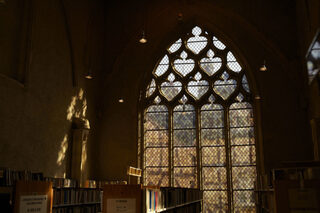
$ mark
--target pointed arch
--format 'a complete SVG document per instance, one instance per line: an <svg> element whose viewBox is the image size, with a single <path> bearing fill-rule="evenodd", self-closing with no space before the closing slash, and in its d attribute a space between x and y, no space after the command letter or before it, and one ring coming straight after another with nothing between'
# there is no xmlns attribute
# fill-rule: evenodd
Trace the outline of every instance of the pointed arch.
<svg viewBox="0 0 320 213"><path fill-rule="evenodd" d="M141 127L143 134L139 145L141 149L144 184L152 185L199 188L204 189L204 212L215 212L219 211L234 212L238 211L255 212L254 197L253 190L257 175L256 166L256 153L251 89L246 76L246 68L236 57L226 44L214 34L196 25L192 30L179 38L168 47L166 53L157 63L152 73L152 78L147 86L141 93L143 106Z"/></svg>

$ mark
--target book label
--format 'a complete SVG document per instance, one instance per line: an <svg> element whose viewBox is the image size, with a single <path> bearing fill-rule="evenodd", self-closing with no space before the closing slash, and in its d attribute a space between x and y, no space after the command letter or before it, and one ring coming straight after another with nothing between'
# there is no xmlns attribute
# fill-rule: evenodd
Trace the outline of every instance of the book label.
<svg viewBox="0 0 320 213"><path fill-rule="evenodd" d="M107 212L110 213L136 213L136 199L130 198L131 199L124 198L120 198L118 199L107 199Z"/></svg>
<svg viewBox="0 0 320 213"><path fill-rule="evenodd" d="M48 200L47 195L28 195L24 196L21 196L20 199L20 209L19 213L47 213L48 208L47 204Z"/></svg>

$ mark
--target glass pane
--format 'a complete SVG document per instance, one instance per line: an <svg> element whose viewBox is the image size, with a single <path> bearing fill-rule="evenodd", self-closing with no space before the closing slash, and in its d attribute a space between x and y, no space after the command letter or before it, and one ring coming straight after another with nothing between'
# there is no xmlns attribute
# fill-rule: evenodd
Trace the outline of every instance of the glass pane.
<svg viewBox="0 0 320 213"><path fill-rule="evenodd" d="M205 166L226 166L226 156L225 147L203 147L202 150L202 165Z"/></svg>
<svg viewBox="0 0 320 213"><path fill-rule="evenodd" d="M202 111L201 114L201 128L219 128L224 127L224 121L223 116L224 118L224 112L222 111Z"/></svg>
<svg viewBox="0 0 320 213"><path fill-rule="evenodd" d="M154 74L159 77L160 76L162 75L168 70L169 66L169 59L167 55L165 55L159 63L158 66L157 66L155 71Z"/></svg>
<svg viewBox="0 0 320 213"><path fill-rule="evenodd" d="M243 109L241 110L230 110L229 114L230 118L230 127L246 127L253 126L253 118L252 109Z"/></svg>
<svg viewBox="0 0 320 213"><path fill-rule="evenodd" d="M241 189L254 189L254 184L256 180L256 171L255 167L233 167L232 170L232 174L233 174L232 178L233 184L233 188L234 190Z"/></svg>
<svg viewBox="0 0 320 213"><path fill-rule="evenodd" d="M180 55L181 59L176 59L173 64L175 69L180 75L185 76L191 72L194 68L195 64L194 60L189 58L188 60L187 58L188 56L186 52L184 50Z"/></svg>
<svg viewBox="0 0 320 213"><path fill-rule="evenodd" d="M162 130L164 131L146 131L145 134L145 145L146 147L151 146L168 146L168 131L166 130Z"/></svg>
<svg viewBox="0 0 320 213"><path fill-rule="evenodd" d="M164 167L160 168L146 168L144 172L145 172L145 180L144 184L151 186L169 186L169 171L168 167Z"/></svg>
<svg viewBox="0 0 320 213"><path fill-rule="evenodd" d="M174 148L173 151L174 157L173 155L174 166L195 166L197 165L196 148L194 147L190 148Z"/></svg>
<svg viewBox="0 0 320 213"><path fill-rule="evenodd" d="M203 186L204 190L226 190L227 188L227 179L226 168L222 167L203 167L202 170Z"/></svg>
<svg viewBox="0 0 320 213"><path fill-rule="evenodd" d="M222 42L215 37L213 35L213 43L215 46L217 48L221 50L225 49L226 47Z"/></svg>
<svg viewBox="0 0 320 213"><path fill-rule="evenodd" d="M174 187L181 187L192 188L196 188L197 186L197 168L195 167L187 167L179 168L175 167L174 170Z"/></svg>
<svg viewBox="0 0 320 213"><path fill-rule="evenodd" d="M205 58L201 59L200 64L200 66L204 72L205 72L210 76L211 76L219 70L220 70L221 66L222 66L222 62L221 58L217 57L213 57L215 58Z"/></svg>
<svg viewBox="0 0 320 213"><path fill-rule="evenodd" d="M187 88L188 92L197 100L199 100L209 89L209 84L208 82L204 80L200 80L196 81L192 80L194 81L189 81Z"/></svg>
<svg viewBox="0 0 320 213"><path fill-rule="evenodd" d="M168 148L146 148L145 151L145 158L146 166L167 166L169 165L168 156ZM158 157L155 157L156 156Z"/></svg>
<svg viewBox="0 0 320 213"><path fill-rule="evenodd" d="M214 146L218 145L223 146L225 143L223 129L202 129L201 132L201 145L204 146Z"/></svg>
<svg viewBox="0 0 320 213"><path fill-rule="evenodd" d="M229 51L227 55L227 65L229 69L235 72L240 72L242 69L240 65L237 61L233 54L231 54L233 53Z"/></svg>
<svg viewBox="0 0 320 213"><path fill-rule="evenodd" d="M228 205L227 192L223 191L204 191L203 196L204 203L203 208L203 212L206 213L227 213L228 207Z"/></svg>
<svg viewBox="0 0 320 213"><path fill-rule="evenodd" d="M168 50L170 53L174 53L175 52L180 48L182 44L182 40L180 39L178 40L168 48Z"/></svg>
<svg viewBox="0 0 320 213"><path fill-rule="evenodd" d="M256 211L255 207L254 192L250 191L236 191L233 193L234 201L234 212L241 213L255 213Z"/></svg>
<svg viewBox="0 0 320 213"><path fill-rule="evenodd" d="M168 129L168 113L146 113L145 117L145 121L146 121L144 125L144 129L146 130L150 130L154 129L155 130L161 130Z"/></svg>
<svg viewBox="0 0 320 213"><path fill-rule="evenodd" d="M211 103L213 104L208 104L204 105L201 107L201 111L220 111L218 110L222 111L223 109L223 107L222 106L218 104L215 104ZM210 98L214 99L213 95L211 95Z"/></svg>
<svg viewBox="0 0 320 213"><path fill-rule="evenodd" d="M151 105L153 106L149 106L146 111L146 113L153 113L158 112L156 113L163 112L167 113L167 111L168 111L166 106L162 105Z"/></svg>
<svg viewBox="0 0 320 213"><path fill-rule="evenodd" d="M164 97L169 101L170 101L179 94L182 89L182 85L181 82L177 81L173 81L175 82L165 82L161 84L161 92Z"/></svg>
<svg viewBox="0 0 320 213"><path fill-rule="evenodd" d="M250 91L249 84L248 84L246 76L244 75L242 79L242 85L245 90L249 93L250 93Z"/></svg>
<svg viewBox="0 0 320 213"><path fill-rule="evenodd" d="M231 151L232 165L235 166L254 165L256 164L256 156L254 144L249 146L235 146L231 147Z"/></svg>
<svg viewBox="0 0 320 213"><path fill-rule="evenodd" d="M194 108L192 105L188 105L182 106L184 105L179 105L174 108L173 121L174 130L175 129L190 128L194 128L195 126L195 118L196 120Z"/></svg>
<svg viewBox="0 0 320 213"><path fill-rule="evenodd" d="M203 36L200 36L201 32L202 32L201 28L197 27L195 27L194 29L193 27L192 34L195 36L190 38L189 38L187 42L187 46L190 50L196 54L200 53L202 49L203 50L206 47L207 43L207 38Z"/></svg>
<svg viewBox="0 0 320 213"><path fill-rule="evenodd" d="M234 110L239 109L252 109L252 107L250 103L246 102L241 102L243 103L233 103L230 107L230 109Z"/></svg>
<svg viewBox="0 0 320 213"><path fill-rule="evenodd" d="M213 90L220 96L225 100L234 92L237 86L237 84L236 80L230 79L229 78L229 74L226 72L224 72L221 77L224 80L218 80L214 82L214 85Z"/></svg>
<svg viewBox="0 0 320 213"><path fill-rule="evenodd" d="M254 133L254 129L253 127L250 127L246 128L234 128L230 129L230 136L231 144L234 145L245 145L254 144L255 142Z"/></svg>
<svg viewBox="0 0 320 213"><path fill-rule="evenodd" d="M196 144L196 130L174 130L174 135L173 142L174 146L195 146Z"/></svg>

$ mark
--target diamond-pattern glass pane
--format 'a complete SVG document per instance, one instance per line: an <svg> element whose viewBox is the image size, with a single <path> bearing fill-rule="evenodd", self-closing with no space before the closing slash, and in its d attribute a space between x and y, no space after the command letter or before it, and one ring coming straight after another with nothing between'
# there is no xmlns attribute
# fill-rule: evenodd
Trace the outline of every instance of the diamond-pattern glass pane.
<svg viewBox="0 0 320 213"><path fill-rule="evenodd" d="M255 146L253 145L249 146L234 146L231 148L232 160L232 165L235 166L254 165L255 165L256 162L255 157Z"/></svg>
<svg viewBox="0 0 320 213"><path fill-rule="evenodd" d="M235 190L242 189L249 189L253 190L254 189L254 185L256 178L256 172L255 167L233 167L232 170L233 178L232 182L234 191Z"/></svg>
<svg viewBox="0 0 320 213"><path fill-rule="evenodd" d="M247 79L245 75L244 75L242 79L242 85L246 92L247 91L249 94L250 90L249 85Z"/></svg>
<svg viewBox="0 0 320 213"><path fill-rule="evenodd" d="M197 186L197 167L175 167L174 170L174 186L177 187L196 188Z"/></svg>
<svg viewBox="0 0 320 213"><path fill-rule="evenodd" d="M233 195L234 203L234 212L245 213L254 213L256 212L255 205L254 192L252 191L234 191Z"/></svg>
<svg viewBox="0 0 320 213"><path fill-rule="evenodd" d="M226 168L222 167L203 167L202 170L203 186L204 190L226 190L227 188L227 175Z"/></svg>
<svg viewBox="0 0 320 213"><path fill-rule="evenodd" d="M213 43L215 47L221 50L224 50L226 47L222 42L215 37L213 37Z"/></svg>
<svg viewBox="0 0 320 213"><path fill-rule="evenodd" d="M166 106L162 105L151 105L153 106L149 106L146 111L148 113L157 113L166 112L166 114L168 110Z"/></svg>
<svg viewBox="0 0 320 213"><path fill-rule="evenodd" d="M165 82L161 84L161 91L163 96L169 101L171 101L174 97L178 95L182 89L182 85L181 82L177 81L173 82Z"/></svg>
<svg viewBox="0 0 320 213"><path fill-rule="evenodd" d="M156 88L155 80L153 78L147 89L146 96L146 97L150 97L152 95Z"/></svg>
<svg viewBox="0 0 320 213"><path fill-rule="evenodd" d="M215 58L205 58L201 59L200 64L200 66L203 70L205 72L210 76L211 76L215 73L220 69L222 65L222 61L221 58L217 57L213 57Z"/></svg>
<svg viewBox="0 0 320 213"><path fill-rule="evenodd" d="M180 39L178 39L175 43L171 45L168 49L169 52L172 53L176 52L182 45L182 40Z"/></svg>
<svg viewBox="0 0 320 213"><path fill-rule="evenodd" d="M214 85L213 90L220 96L225 100L234 92L237 86L237 84L236 80L231 79L227 79L229 78L229 75L226 73L228 72L224 72L221 77L224 80L218 80L214 82Z"/></svg>
<svg viewBox="0 0 320 213"><path fill-rule="evenodd" d="M201 127L204 128L220 128L224 127L224 121L223 116L224 118L224 112L221 110L218 110L214 111L202 111L201 114Z"/></svg>
<svg viewBox="0 0 320 213"><path fill-rule="evenodd" d="M231 128L230 131L230 140L232 145L246 145L253 144L255 143L254 132L254 128L252 127L246 127L244 128Z"/></svg>
<svg viewBox="0 0 320 213"><path fill-rule="evenodd" d="M227 57L227 65L230 70L236 72L240 72L242 69L240 65L237 61L233 54L231 53L233 52L228 52Z"/></svg>
<svg viewBox="0 0 320 213"><path fill-rule="evenodd" d="M153 147L157 146L159 147L164 146L168 146L168 141L169 137L168 130L163 130L151 131L149 130L145 132L145 146L148 147L152 146Z"/></svg>
<svg viewBox="0 0 320 213"><path fill-rule="evenodd" d="M178 166L196 166L197 164L196 149L195 147L187 148L181 148L176 147L173 149L174 159L174 163L173 163L175 167Z"/></svg>
<svg viewBox="0 0 320 213"><path fill-rule="evenodd" d="M194 129L192 130L174 130L174 139L173 137L174 142L174 146L195 146L196 142L196 130Z"/></svg>
<svg viewBox="0 0 320 213"><path fill-rule="evenodd" d="M194 128L195 126L195 114L194 107L191 105L179 105L174 108L173 124L175 129L190 128Z"/></svg>
<svg viewBox="0 0 320 213"><path fill-rule="evenodd" d="M161 130L168 129L168 113L167 111L161 112L151 112L147 111L145 115L145 120L144 129L147 130ZM157 108L157 106L152 107L155 108ZM161 108L161 106L158 107Z"/></svg>
<svg viewBox="0 0 320 213"><path fill-rule="evenodd" d="M209 89L209 83L207 81L203 80L196 81L192 80L194 81L189 81L187 88L188 92L197 100L199 100Z"/></svg>
<svg viewBox="0 0 320 213"><path fill-rule="evenodd" d="M204 191L203 196L203 200L205 201L203 207L203 212L206 213L227 213L228 209L228 203L227 192L223 191Z"/></svg>
<svg viewBox="0 0 320 213"><path fill-rule="evenodd" d="M236 127L248 127L253 125L253 118L252 109L241 109L235 110L231 109L229 112L230 116L230 126L231 128Z"/></svg>
<svg viewBox="0 0 320 213"><path fill-rule="evenodd" d="M203 147L202 150L202 165L205 166L226 166L226 154L225 147L223 146L221 147Z"/></svg>
<svg viewBox="0 0 320 213"><path fill-rule="evenodd" d="M168 148L146 148L145 152L145 156L146 166L167 166L169 165L168 152Z"/></svg>
<svg viewBox="0 0 320 213"><path fill-rule="evenodd" d="M196 54L200 53L202 49L203 50L206 47L207 43L207 38L203 36L200 36L201 32L202 32L201 28L197 27L195 27L194 29L193 27L192 33L194 36L195 37L190 37L187 42L187 46L190 50Z"/></svg>
<svg viewBox="0 0 320 213"><path fill-rule="evenodd" d="M185 76L191 72L194 68L195 64L194 60L189 58L188 60L187 57L188 56L186 52L182 52L180 56L182 58L180 59L176 59L174 62L174 67L177 73L178 73L183 76Z"/></svg>
<svg viewBox="0 0 320 213"><path fill-rule="evenodd" d="M167 55L165 55L159 63L154 72L155 75L159 77L160 76L162 75L168 70L169 66L169 59Z"/></svg>
<svg viewBox="0 0 320 213"><path fill-rule="evenodd" d="M169 186L169 168L167 167L161 167L157 168L146 168L144 172L146 177L144 182L146 185L155 186Z"/></svg>
<svg viewBox="0 0 320 213"><path fill-rule="evenodd" d="M224 133L223 134L223 129L202 129L201 132L201 145L204 146L221 146L225 144Z"/></svg>

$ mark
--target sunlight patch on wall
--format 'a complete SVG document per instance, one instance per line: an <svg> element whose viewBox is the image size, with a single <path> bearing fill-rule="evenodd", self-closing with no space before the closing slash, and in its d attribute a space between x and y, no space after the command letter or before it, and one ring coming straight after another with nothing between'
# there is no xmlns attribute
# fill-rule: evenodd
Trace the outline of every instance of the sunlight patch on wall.
<svg viewBox="0 0 320 213"><path fill-rule="evenodd" d="M87 139L85 139L84 141L83 139L82 146L81 161L81 167L80 165L81 169L81 172L84 171L87 159Z"/></svg>
<svg viewBox="0 0 320 213"><path fill-rule="evenodd" d="M69 105L67 107L66 113L66 117L67 121L75 123L77 127L75 128L81 128L90 129L90 124L88 119L86 119L87 111L87 101L85 97L85 92L81 87L71 98ZM70 132L68 131L64 136L62 141L61 141L56 162L59 167L63 166L66 162L66 157L68 150L68 146L70 143L69 139L73 138L69 136ZM81 165L81 169L83 168L82 163L84 166L87 159L87 153L86 142L83 146ZM81 121L79 126L76 120ZM66 174L61 173L60 175L66 176Z"/></svg>
<svg viewBox="0 0 320 213"><path fill-rule="evenodd" d="M84 93L83 89L80 89L78 94L72 97L71 100L70 104L67 110L67 120L71 122L73 117L80 118L85 118L87 110L87 101L84 97Z"/></svg>
<svg viewBox="0 0 320 213"><path fill-rule="evenodd" d="M60 150L58 154L57 164L60 166L61 166L65 158L66 152L68 148L68 146L67 133L64 137L63 141L62 141L60 146Z"/></svg>

